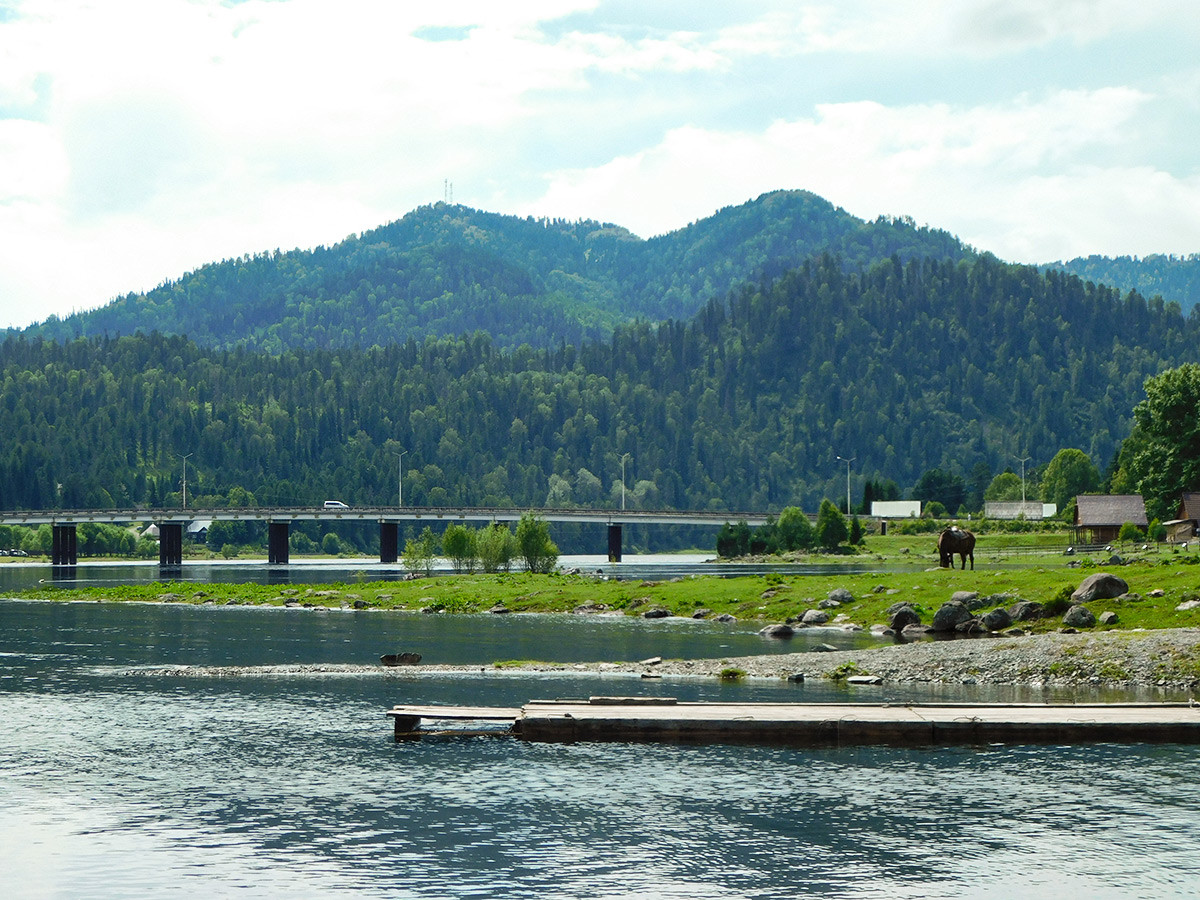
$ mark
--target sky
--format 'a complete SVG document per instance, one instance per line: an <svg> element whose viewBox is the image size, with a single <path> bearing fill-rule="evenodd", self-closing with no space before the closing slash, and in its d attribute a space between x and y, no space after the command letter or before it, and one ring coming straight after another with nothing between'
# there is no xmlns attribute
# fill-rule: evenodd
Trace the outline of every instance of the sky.
<svg viewBox="0 0 1200 900"><path fill-rule="evenodd" d="M247 0L0 0L0 327L17 327L103 305L121 294L144 291L214 260L335 243L444 198L492 212L609 221L651 238L776 189L808 189L859 217L910 216L1011 261L1043 262L1080 256L1200 253L1200 11L1193 0L629 0Z"/></svg>

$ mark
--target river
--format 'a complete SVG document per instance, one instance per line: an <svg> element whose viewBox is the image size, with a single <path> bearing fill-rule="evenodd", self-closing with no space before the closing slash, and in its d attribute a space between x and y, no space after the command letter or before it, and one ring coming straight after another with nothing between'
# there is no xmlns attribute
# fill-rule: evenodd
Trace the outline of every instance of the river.
<svg viewBox="0 0 1200 900"><path fill-rule="evenodd" d="M634 745L535 745L497 737L394 743L385 710L398 702L516 705L532 698L654 692L689 699L789 700L880 699L876 689L837 688L830 684L659 682L590 677L470 676L431 678L382 668L370 674L163 676L150 666L363 662L388 649L420 648L428 657L487 665L498 657L634 658L669 645L670 654L708 654L753 636L711 625L681 629L623 618L457 616L150 604L0 602L0 864L7 898L378 897L752 898L1015 897L1191 897L1200 889L1200 812L1192 794L1200 778L1200 761L1191 747L1155 746L792 749ZM937 699L994 697L963 686Z"/></svg>

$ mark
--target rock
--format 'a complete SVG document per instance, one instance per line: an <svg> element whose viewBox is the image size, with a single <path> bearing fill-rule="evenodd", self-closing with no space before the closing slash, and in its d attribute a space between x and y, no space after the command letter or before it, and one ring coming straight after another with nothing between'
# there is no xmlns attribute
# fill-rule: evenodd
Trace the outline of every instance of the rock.
<svg viewBox="0 0 1200 900"><path fill-rule="evenodd" d="M382 665L390 667L419 664L421 660L421 654L410 652L405 652L397 654L385 654L380 657L380 661Z"/></svg>
<svg viewBox="0 0 1200 900"><path fill-rule="evenodd" d="M969 611L963 603L952 600L943 604L935 613L930 627L933 632L951 632L961 623L970 620L972 617Z"/></svg>
<svg viewBox="0 0 1200 900"><path fill-rule="evenodd" d="M1116 624L1119 620L1117 613L1110 611L1104 611L1098 618L1099 623L1103 625L1111 625Z"/></svg>
<svg viewBox="0 0 1200 900"><path fill-rule="evenodd" d="M1188 611L1193 609L1200 608L1200 600L1193 599L1193 600L1184 601L1175 607L1175 611Z"/></svg>
<svg viewBox="0 0 1200 900"><path fill-rule="evenodd" d="M811 648L813 652L837 652L839 648L833 646L825 643L821 643Z"/></svg>
<svg viewBox="0 0 1200 900"><path fill-rule="evenodd" d="M759 635L765 637L775 639L789 639L793 637L795 633L795 629L791 626L786 624L773 624L765 627L759 631Z"/></svg>
<svg viewBox="0 0 1200 900"><path fill-rule="evenodd" d="M779 593L778 589L772 588L764 591L760 594L760 599L770 599L774 597Z"/></svg>
<svg viewBox="0 0 1200 900"><path fill-rule="evenodd" d="M955 626L955 632L960 634L971 635L976 635L985 634L989 631L978 618L971 618Z"/></svg>
<svg viewBox="0 0 1200 900"><path fill-rule="evenodd" d="M656 656L640 661L639 665L644 665L651 666L658 665L662 663L662 656Z"/></svg>
<svg viewBox="0 0 1200 900"><path fill-rule="evenodd" d="M979 599L980 594L976 591L957 591L949 598L953 601L959 602L967 605L972 601Z"/></svg>
<svg viewBox="0 0 1200 900"><path fill-rule="evenodd" d="M891 615L887 626L894 631L902 631L906 626L920 624L920 616L910 605L904 604Z"/></svg>
<svg viewBox="0 0 1200 900"><path fill-rule="evenodd" d="M828 622L830 617L827 613L820 610L808 610L802 615L801 622L804 625L822 625Z"/></svg>
<svg viewBox="0 0 1200 900"><path fill-rule="evenodd" d="M511 611L506 607L503 604L497 603L487 611L491 614L501 615L510 613Z"/></svg>
<svg viewBox="0 0 1200 900"><path fill-rule="evenodd" d="M1013 622L1044 618L1045 613L1044 608L1042 604L1031 601L1019 601L1007 610Z"/></svg>
<svg viewBox="0 0 1200 900"><path fill-rule="evenodd" d="M1124 565L1125 563L1122 557L1114 553L1110 557L1106 562L1110 565Z"/></svg>
<svg viewBox="0 0 1200 900"><path fill-rule="evenodd" d="M692 614L692 619L704 619L711 615L712 613L711 609L702 607L695 610Z"/></svg>
<svg viewBox="0 0 1200 900"><path fill-rule="evenodd" d="M819 609L832 609L840 607L842 605L838 600L826 599L821 601L817 604Z"/></svg>
<svg viewBox="0 0 1200 900"><path fill-rule="evenodd" d="M1109 599L1118 597L1130 590L1128 584L1122 579L1109 573L1101 572L1088 576L1072 594L1071 599L1073 603L1078 604L1087 603L1097 599Z"/></svg>
<svg viewBox="0 0 1200 900"><path fill-rule="evenodd" d="M1013 621L1011 616L1008 611L1001 607L998 607L981 616L981 621L984 627L990 631L1001 631L1011 626Z"/></svg>
<svg viewBox="0 0 1200 900"><path fill-rule="evenodd" d="M840 605L854 602L854 596L850 591L844 588L836 588L828 593L827 599L835 602Z"/></svg>
<svg viewBox="0 0 1200 900"><path fill-rule="evenodd" d="M368 605L367 601L361 599L357 599L353 601L353 608L357 610L365 609Z"/></svg>
<svg viewBox="0 0 1200 900"><path fill-rule="evenodd" d="M590 602L592 603L581 604L573 609L573 613L578 614L594 614L607 611L609 608L607 604L600 602Z"/></svg>
<svg viewBox="0 0 1200 900"><path fill-rule="evenodd" d="M916 639L924 637L931 632L931 626L920 624L907 625L901 632L901 636L906 639Z"/></svg>
<svg viewBox="0 0 1200 900"><path fill-rule="evenodd" d="M715 621L726 624L737 622L737 618L731 614L727 613L717 615Z"/></svg>
<svg viewBox="0 0 1200 900"><path fill-rule="evenodd" d="M870 633L875 636L887 636L895 634L894 630L888 626L883 624L874 624L870 626Z"/></svg>
<svg viewBox="0 0 1200 900"><path fill-rule="evenodd" d="M1005 636L1016 637L1025 636L1026 632L1022 629L1018 628L1010 628L1004 632Z"/></svg>
<svg viewBox="0 0 1200 900"><path fill-rule="evenodd" d="M665 618L670 616L670 611L660 607L656 607L646 611L641 615L645 618L650 619L656 619Z"/></svg>
<svg viewBox="0 0 1200 900"><path fill-rule="evenodd" d="M1084 628L1093 627L1096 623L1096 619L1091 610L1084 606L1080 605L1074 605L1068 609L1062 620L1065 626L1076 628Z"/></svg>
<svg viewBox="0 0 1200 900"><path fill-rule="evenodd" d="M1152 589L1146 595L1153 598L1159 598L1165 596L1165 591L1162 589Z"/></svg>
<svg viewBox="0 0 1200 900"><path fill-rule="evenodd" d="M865 675L853 675L847 677L845 680L847 684L864 685L879 685L883 683L883 678L879 676Z"/></svg>
<svg viewBox="0 0 1200 900"><path fill-rule="evenodd" d="M878 584L873 588L871 592L875 594L885 593L888 590L886 586L882 584Z"/></svg>
<svg viewBox="0 0 1200 900"><path fill-rule="evenodd" d="M293 599L287 599L283 604L284 607L289 608L297 608L301 606L300 601Z"/></svg>
<svg viewBox="0 0 1200 900"><path fill-rule="evenodd" d="M787 676L787 681L794 683L801 683L805 681L805 677L804 673L792 673Z"/></svg>
<svg viewBox="0 0 1200 900"><path fill-rule="evenodd" d="M892 616L899 610L902 608L907 607L911 608L912 604L908 601L900 601L889 606L885 611L885 615Z"/></svg>

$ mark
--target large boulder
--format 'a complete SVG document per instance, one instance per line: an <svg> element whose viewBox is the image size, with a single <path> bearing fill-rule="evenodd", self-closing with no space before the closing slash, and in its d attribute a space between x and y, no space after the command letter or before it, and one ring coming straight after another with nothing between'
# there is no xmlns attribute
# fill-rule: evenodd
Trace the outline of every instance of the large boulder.
<svg viewBox="0 0 1200 900"><path fill-rule="evenodd" d="M988 612L981 617L981 621L984 627L989 631L1001 631L1011 626L1013 621L1011 616L1008 611L1001 607L999 607Z"/></svg>
<svg viewBox="0 0 1200 900"><path fill-rule="evenodd" d="M974 591L956 591L950 599L962 603L968 610L973 611L983 608L986 604L980 597L979 593Z"/></svg>
<svg viewBox="0 0 1200 900"><path fill-rule="evenodd" d="M827 599L835 602L839 605L846 604L854 602L854 595L848 590L844 588L837 588L828 592Z"/></svg>
<svg viewBox="0 0 1200 900"><path fill-rule="evenodd" d="M1078 604L1087 603L1097 599L1109 599L1118 597L1128 592L1129 588L1127 582L1117 576L1102 572L1088 576L1072 594L1071 599L1073 603Z"/></svg>
<svg viewBox="0 0 1200 900"><path fill-rule="evenodd" d="M958 601L950 600L943 604L935 613L930 628L936 632L953 632L958 625L973 618L971 613L964 604Z"/></svg>
<svg viewBox="0 0 1200 900"><path fill-rule="evenodd" d="M909 625L913 625L920 624L920 616L912 606L906 604L899 607L891 616L888 622L889 627L896 632L900 632Z"/></svg>
<svg viewBox="0 0 1200 900"><path fill-rule="evenodd" d="M1042 604L1034 601L1019 601L1008 608L1008 612L1014 622L1043 618L1045 614L1045 610Z"/></svg>
<svg viewBox="0 0 1200 900"><path fill-rule="evenodd" d="M822 625L827 623L830 617L826 612L819 610L808 610L802 615L801 622L804 625Z"/></svg>
<svg viewBox="0 0 1200 900"><path fill-rule="evenodd" d="M791 626L786 624L773 624L765 627L759 631L760 636L776 639L789 639L793 637L795 633L795 629Z"/></svg>
<svg viewBox="0 0 1200 900"><path fill-rule="evenodd" d="M1084 606L1080 605L1074 605L1069 608L1063 618L1063 624L1069 627L1076 628L1086 628L1093 627L1096 623L1096 619L1091 610Z"/></svg>

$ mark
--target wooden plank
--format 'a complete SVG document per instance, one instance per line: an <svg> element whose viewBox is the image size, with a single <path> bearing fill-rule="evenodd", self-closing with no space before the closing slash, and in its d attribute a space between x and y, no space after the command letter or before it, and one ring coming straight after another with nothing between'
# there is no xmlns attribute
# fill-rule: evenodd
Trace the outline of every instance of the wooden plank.
<svg viewBox="0 0 1200 900"><path fill-rule="evenodd" d="M532 701L521 708L398 705L386 714L394 718L397 741L418 736L419 721L512 721L512 732L526 740L553 742L599 741L703 743L774 743L800 746L882 744L915 746L963 743L1112 742L1171 742L1200 743L1200 707L1189 704L934 704L920 705L753 703L679 703L672 698L592 697L585 700Z"/></svg>

